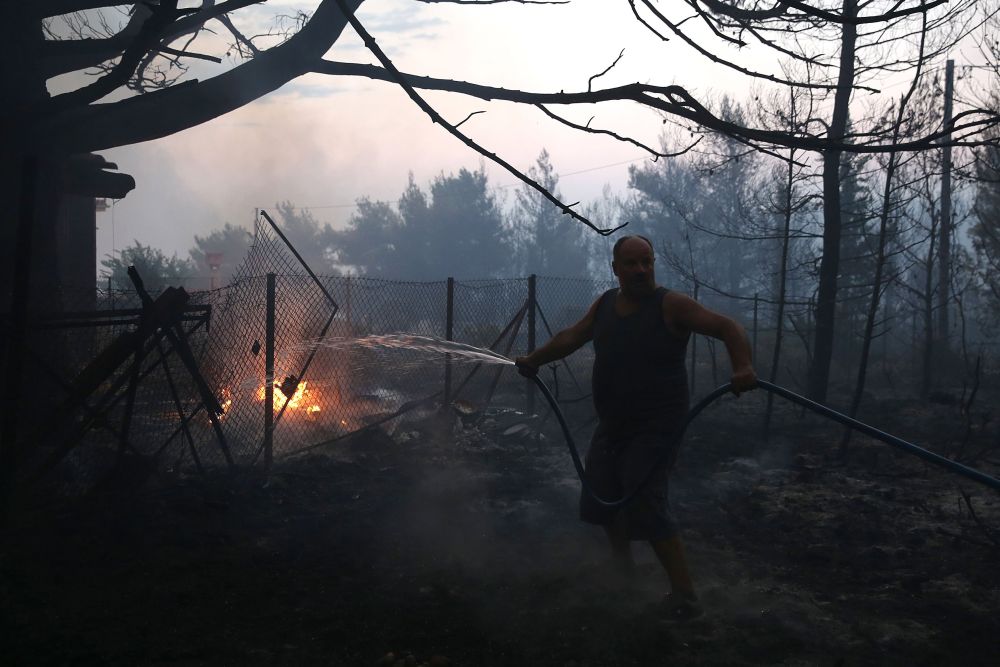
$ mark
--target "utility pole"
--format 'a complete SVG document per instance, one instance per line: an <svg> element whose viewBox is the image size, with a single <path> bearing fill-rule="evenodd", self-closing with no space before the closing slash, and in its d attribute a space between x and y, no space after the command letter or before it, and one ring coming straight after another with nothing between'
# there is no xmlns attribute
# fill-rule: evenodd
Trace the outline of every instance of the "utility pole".
<svg viewBox="0 0 1000 667"><path fill-rule="evenodd" d="M949 315L948 308L950 293L950 242L952 233L951 180L952 159L950 142L952 125L953 97L954 61L950 59L946 61L946 69L944 99L944 129L946 133L943 139L941 190L941 215L939 243L938 318L938 356L943 361L949 347Z"/></svg>
<svg viewBox="0 0 1000 667"><path fill-rule="evenodd" d="M537 281L535 274L531 274L528 279L528 293L527 308L528 330L528 352L529 354L536 349L536 339ZM528 415L534 414L535 406L535 386L533 382L527 381L527 411Z"/></svg>

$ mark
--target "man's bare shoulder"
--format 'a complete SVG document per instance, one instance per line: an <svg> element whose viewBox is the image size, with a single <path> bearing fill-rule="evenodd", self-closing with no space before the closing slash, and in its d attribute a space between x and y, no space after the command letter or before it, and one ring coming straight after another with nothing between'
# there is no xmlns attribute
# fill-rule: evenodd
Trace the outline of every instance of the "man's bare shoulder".
<svg viewBox="0 0 1000 667"><path fill-rule="evenodd" d="M679 308L682 309L688 308L697 303L693 298L683 293L673 290L667 290L663 297L662 307L665 314L672 312Z"/></svg>
<svg viewBox="0 0 1000 667"><path fill-rule="evenodd" d="M679 337L683 337L689 334L689 329L682 322L686 319L685 315L691 312L692 308L697 307L697 302L688 295L669 289L663 296L662 305L662 315L664 322L671 333Z"/></svg>
<svg viewBox="0 0 1000 667"><path fill-rule="evenodd" d="M575 336L579 336L586 340L590 340L593 334L593 329L596 319L598 309L603 297L603 295L595 300L588 309L580 321L570 327L568 331L572 332Z"/></svg>
<svg viewBox="0 0 1000 667"><path fill-rule="evenodd" d="M605 295L603 294L597 297L597 298L591 305L584 316L583 321L585 321L592 324L596 316L599 307Z"/></svg>

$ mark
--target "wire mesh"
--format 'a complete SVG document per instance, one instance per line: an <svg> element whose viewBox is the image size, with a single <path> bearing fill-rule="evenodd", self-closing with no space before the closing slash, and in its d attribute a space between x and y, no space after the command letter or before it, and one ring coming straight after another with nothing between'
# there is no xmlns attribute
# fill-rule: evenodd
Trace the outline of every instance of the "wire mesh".
<svg viewBox="0 0 1000 667"><path fill-rule="evenodd" d="M445 339L450 306L454 340L512 357L529 352L529 278L455 281L450 301L447 281L403 282L351 276L308 276L285 242L260 220L247 255L226 288L191 293L191 312L182 327L197 364L194 370L183 363L175 342L162 336L145 340L140 363L133 372L134 353L109 376L78 410L77 422L88 427L58 467L64 484L87 488L128 459L141 461L145 467L190 470L221 466L261 466L265 444L267 274L276 274L274 348L273 457L279 458L334 441L374 424L391 433L408 417L436 412L447 400L475 411L501 406L522 411L530 405L531 384L504 366L476 364L451 355L365 344L367 337L400 333ZM105 318L102 325L51 333L48 348L65 350L51 365L63 370L49 373L64 394L71 379L114 340L139 326L134 312L142 303L134 292L98 290L96 303ZM616 285L614 281L539 277L535 279L535 339L537 346L580 319L602 292ZM583 422L591 415L590 380L593 351L588 345L566 359L541 371L556 395ZM705 304L740 319L758 342L758 369L764 369L774 335L773 306L757 303L757 329L752 329L754 301L710 295ZM694 380L701 391L729 377L724 348L697 344ZM215 425L204 407L193 370L200 374L223 409ZM786 355L804 357L802 344L786 329Z"/></svg>

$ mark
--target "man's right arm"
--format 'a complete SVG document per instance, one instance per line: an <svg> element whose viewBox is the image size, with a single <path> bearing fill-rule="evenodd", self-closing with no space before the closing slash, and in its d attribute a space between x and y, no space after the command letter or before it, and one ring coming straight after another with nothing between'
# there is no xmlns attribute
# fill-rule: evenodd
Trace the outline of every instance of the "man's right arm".
<svg viewBox="0 0 1000 667"><path fill-rule="evenodd" d="M548 363L564 358L581 347L592 339L597 307L600 300L598 298L579 322L557 333L545 344L528 355L516 358L515 362L521 374L530 377L534 376L539 368Z"/></svg>

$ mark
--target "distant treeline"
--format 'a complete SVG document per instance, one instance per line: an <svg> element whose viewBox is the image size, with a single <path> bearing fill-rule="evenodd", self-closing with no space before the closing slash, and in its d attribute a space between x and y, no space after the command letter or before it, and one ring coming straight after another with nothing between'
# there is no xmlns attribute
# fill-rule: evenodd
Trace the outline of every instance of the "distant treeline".
<svg viewBox="0 0 1000 667"><path fill-rule="evenodd" d="M711 134L692 153L631 166L627 192L621 197L608 190L581 209L596 225L609 228L628 222L622 233L647 235L657 248L659 282L703 298L722 295L747 304L738 314L748 318L754 302L762 325L787 336L806 337L813 319L822 251L823 201L818 162L800 153L777 156L751 151L734 139ZM841 239L836 322L838 352L849 355L892 331L925 351L926 385L930 384L932 348L945 346L971 364L971 347L992 342L1000 307L1000 156L994 147L977 152L977 166L955 181L952 195L953 225L948 285L941 284L940 257L941 159L930 151L897 162L890 188L886 188L886 157L843 153L840 174ZM362 197L346 227L337 230L287 201L276 205L276 220L316 273L360 275L401 280L440 280L446 277L481 278L528 275L608 277L611 241L570 220L531 189L521 186L509 202L489 182L483 168L436 176L425 189L411 178L395 204ZM209 275L208 253L222 253L221 285L239 262L252 238L246 228L227 224L196 240L188 258L170 257L138 242L104 261L101 285L129 288L125 267L135 263L153 286ZM549 191L558 194L559 177L545 150L527 173ZM741 123L746 110L724 99L723 115ZM941 290L948 290L949 319L940 318ZM660 141L665 152L675 142L666 133ZM872 313L873 291L877 290L876 312Z"/></svg>

